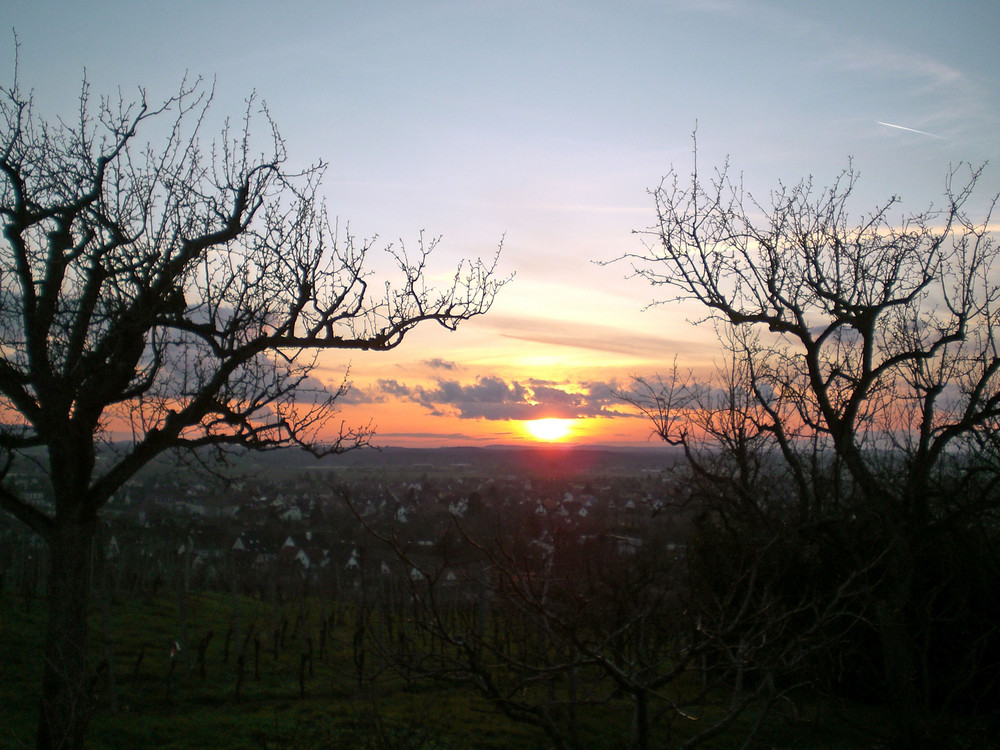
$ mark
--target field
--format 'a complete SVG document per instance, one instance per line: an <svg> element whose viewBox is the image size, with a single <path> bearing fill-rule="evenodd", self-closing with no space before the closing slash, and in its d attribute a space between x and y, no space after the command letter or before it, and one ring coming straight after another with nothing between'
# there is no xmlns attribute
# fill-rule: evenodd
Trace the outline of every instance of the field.
<svg viewBox="0 0 1000 750"><path fill-rule="evenodd" d="M189 595L187 603L192 649L170 654L183 629L176 597L121 600L110 616L111 644L104 642L103 618L95 615L92 622L91 657L100 675L94 685L101 702L89 725L90 748L156 747L165 748L419 748L543 746L539 738L504 720L470 694L424 687L411 692L387 678L373 678L359 689L346 628L333 628L321 660L316 636L311 674L307 659L306 627L318 629L319 611L307 615L299 605L278 612L280 622L297 624L285 628L283 643L279 632L276 660L273 639L260 647L256 673L251 642L244 664L244 679L237 698L237 638L231 638L228 659L225 653L225 634L234 623L234 599L223 595ZM36 695L40 672L43 618L41 601L28 607L7 597L0 619L0 659L4 665L0 682L0 724L6 728L0 741L4 748L32 747L37 714ZM242 597L235 608L242 634L274 620L275 607ZM204 679L196 646L212 632L204 652ZM114 666L113 686L102 663L109 655Z"/></svg>
<svg viewBox="0 0 1000 750"><path fill-rule="evenodd" d="M466 748L548 748L552 744L540 730L507 719L470 689L422 682L407 684L381 667L377 653L369 653L360 668L354 651L350 612L325 609L319 600L278 604L217 593L126 598L92 617L91 661L95 666L94 692L99 701L90 723L89 746L97 750L129 747L250 749L330 747L363 750L436 750ZM42 602L6 596L0 609L0 726L4 726L0 748L33 747L43 619ZM829 705L791 722L778 722L760 737L759 747L853 748L879 746L870 739L880 722L879 714ZM578 724L584 747L621 748L631 716L626 701L581 709ZM733 747L745 726L737 725L705 747ZM673 736L675 741L695 731L694 723ZM193 645L170 655L175 641Z"/></svg>

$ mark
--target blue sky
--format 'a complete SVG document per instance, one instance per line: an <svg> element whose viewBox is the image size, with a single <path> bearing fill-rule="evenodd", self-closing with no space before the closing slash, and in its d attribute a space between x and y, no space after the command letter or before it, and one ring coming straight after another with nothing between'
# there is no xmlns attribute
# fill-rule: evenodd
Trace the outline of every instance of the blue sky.
<svg viewBox="0 0 1000 750"><path fill-rule="evenodd" d="M506 441L518 435L510 419L548 398L559 414L603 413L609 440L635 438L635 420L612 417L616 407L593 394L629 375L665 369L674 358L702 361L711 356L710 333L690 328L681 309L642 310L654 293L619 268L594 265L635 247L633 231L653 223L653 204L647 193L674 164L683 174L691 165L691 133L697 125L700 163L705 168L729 159L754 194L810 175L825 185L852 159L862 178L857 193L861 210L898 193L905 209L920 210L939 197L951 164L992 162L979 189L980 206L1000 190L1000 2L780 2L768 0L565 2L524 1L55 3L38 0L0 9L0 26L18 32L22 83L34 89L41 111L71 114L84 68L95 91L132 93L141 84L153 99L171 94L185 72L216 80L216 116L237 115L251 90L267 101L296 163L329 162L324 192L332 212L356 234L415 244L419 231L443 236L438 261L443 271L459 257L489 255L504 236L503 266L518 275L490 314L456 333L421 331L391 357L352 357L355 397L344 413L374 414L385 443L412 443L416 432L434 442ZM14 60L11 35L0 47L0 70L8 81ZM500 400L486 408L469 409L461 398L482 398L488 392ZM329 359L329 379L335 380L348 361ZM433 395L453 394L432 408Z"/></svg>

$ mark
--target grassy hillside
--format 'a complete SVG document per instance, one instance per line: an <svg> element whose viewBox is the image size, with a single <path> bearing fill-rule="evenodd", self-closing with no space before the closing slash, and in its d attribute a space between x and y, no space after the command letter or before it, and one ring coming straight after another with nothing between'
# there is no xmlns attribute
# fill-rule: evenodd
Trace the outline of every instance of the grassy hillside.
<svg viewBox="0 0 1000 750"><path fill-rule="evenodd" d="M124 597L92 617L91 661L98 675L92 685L99 704L90 724L89 741L93 748L210 748L237 750L335 748L366 750L438 750L466 748L547 748L551 744L540 730L509 721L470 690L426 684L406 685L381 668L376 653L367 653L364 684L359 687L357 663L352 650L352 614L315 601L278 604L221 594L192 594L183 599L172 593L155 597ZM7 594L0 604L0 749L33 747L43 625L42 601L27 602ZM846 748L879 746L870 740L880 718L851 706L849 722L841 708L826 706L792 723L781 723L760 738L760 747ZM621 748L630 720L628 705L612 703L583 709L578 724L588 747ZM705 747L731 748L744 727L739 726ZM242 679L237 695L240 649L246 642ZM170 656L174 641L191 644ZM204 679L197 647L204 642ZM308 661L310 639L313 657L311 674ZM323 637L322 622L333 623Z"/></svg>
<svg viewBox="0 0 1000 750"><path fill-rule="evenodd" d="M97 749L138 747L243 749L336 747L365 749L398 748L546 748L544 734L506 720L471 692L425 685L410 690L386 673L378 674L375 656L370 654L366 684L359 688L351 647L351 631L342 621L328 633L320 659L321 618L325 615L338 622L348 614L321 613L319 603L279 605L217 594L192 594L182 605L175 596L125 599L113 606L107 628L100 612L91 617L91 661L99 675L93 685L100 702L89 728L90 747ZM37 714L36 695L40 674L43 622L42 601L27 603L7 595L0 610L0 745L3 749L32 747ZM237 653L250 628L240 694L237 698ZM187 609L189 647L171 657L171 645L184 637L183 608ZM211 632L204 654L205 678L201 677L197 646ZM255 674L253 635L259 636L259 663ZM313 652L312 675L306 662L311 637ZM226 659L225 639L231 626L234 630ZM113 666L114 680L102 663L106 658ZM278 630L277 660L273 647Z"/></svg>

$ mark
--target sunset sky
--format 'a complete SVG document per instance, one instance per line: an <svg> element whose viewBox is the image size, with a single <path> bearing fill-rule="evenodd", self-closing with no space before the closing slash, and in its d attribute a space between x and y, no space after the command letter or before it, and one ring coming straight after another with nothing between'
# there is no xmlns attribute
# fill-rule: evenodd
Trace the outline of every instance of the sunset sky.
<svg viewBox="0 0 1000 750"><path fill-rule="evenodd" d="M216 80L216 114L238 116L252 90L266 101L287 142L293 165L329 162L324 194L330 209L353 234L415 247L420 232L443 237L433 265L443 278L461 257L491 256L503 237L502 270L517 274L488 315L453 332L421 329L393 353L325 358L321 378L336 385L349 365L353 389L343 403L343 418L353 424L375 423L381 445L486 445L552 438L528 434L524 422L544 417L574 419L566 439L579 442L647 444L650 429L611 395L632 376L666 371L672 363L704 367L716 352L712 331L687 322L696 312L670 304L646 309L658 292L628 275L625 264L599 265L635 248L656 217L649 191L673 165L684 175L692 166L692 132L696 127L701 168L729 161L755 195L810 175L826 185L852 160L861 177L857 195L865 208L898 193L906 211L919 211L940 198L950 164L990 162L972 210L1000 191L1000 6L997 0L804 3L790 0L638 0L596 1L420 0L345 2L4 2L0 67L5 84L13 71L13 28L19 38L22 86L34 89L40 113L72 115L84 69L95 92L133 94L141 84L153 99L171 95L186 72Z"/></svg>

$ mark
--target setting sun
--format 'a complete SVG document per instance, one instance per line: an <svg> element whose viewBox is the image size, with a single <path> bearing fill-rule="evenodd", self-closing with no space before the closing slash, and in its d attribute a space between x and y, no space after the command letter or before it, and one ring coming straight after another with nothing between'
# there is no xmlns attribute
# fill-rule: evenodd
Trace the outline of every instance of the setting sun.
<svg viewBox="0 0 1000 750"><path fill-rule="evenodd" d="M549 442L555 442L565 439L569 434L571 430L571 426L574 420L553 418L547 418L543 419L533 420L524 422L524 426L531 436L537 440Z"/></svg>

